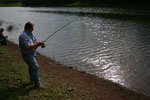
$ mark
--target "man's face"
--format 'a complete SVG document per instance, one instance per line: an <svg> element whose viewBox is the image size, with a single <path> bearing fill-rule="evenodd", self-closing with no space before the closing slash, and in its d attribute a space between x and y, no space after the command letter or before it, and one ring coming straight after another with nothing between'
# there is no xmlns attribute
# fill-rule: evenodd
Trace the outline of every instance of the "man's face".
<svg viewBox="0 0 150 100"><path fill-rule="evenodd" d="M30 29L28 29L28 30L31 34L34 29L34 26Z"/></svg>

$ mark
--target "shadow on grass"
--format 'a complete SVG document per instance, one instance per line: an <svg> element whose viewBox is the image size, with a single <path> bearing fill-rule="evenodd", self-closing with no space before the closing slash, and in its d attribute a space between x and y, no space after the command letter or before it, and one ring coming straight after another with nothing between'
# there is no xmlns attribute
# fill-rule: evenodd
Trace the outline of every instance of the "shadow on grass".
<svg viewBox="0 0 150 100"><path fill-rule="evenodd" d="M35 89L34 86L33 86L28 83L23 83L25 84L21 84L20 86L15 86L9 87L9 86L2 88L0 88L0 99L3 100L18 100L22 98L24 96L28 95L30 91Z"/></svg>

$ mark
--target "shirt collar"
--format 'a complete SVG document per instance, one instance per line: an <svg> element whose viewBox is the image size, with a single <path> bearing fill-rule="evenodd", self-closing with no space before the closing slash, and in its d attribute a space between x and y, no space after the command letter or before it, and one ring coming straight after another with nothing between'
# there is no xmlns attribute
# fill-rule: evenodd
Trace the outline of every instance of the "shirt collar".
<svg viewBox="0 0 150 100"><path fill-rule="evenodd" d="M23 31L28 35L32 35L33 34L26 31Z"/></svg>

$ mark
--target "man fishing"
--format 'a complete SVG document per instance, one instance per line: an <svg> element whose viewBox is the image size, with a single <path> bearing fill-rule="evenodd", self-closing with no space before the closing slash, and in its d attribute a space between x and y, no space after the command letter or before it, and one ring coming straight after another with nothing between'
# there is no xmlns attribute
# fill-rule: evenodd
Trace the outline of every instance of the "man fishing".
<svg viewBox="0 0 150 100"><path fill-rule="evenodd" d="M38 42L34 35L33 35L32 31L34 30L34 26L31 22L27 22L24 27L24 30L19 37L19 43L20 51L22 55L23 60L27 63L29 72L30 79L30 83L35 84L36 89L37 88L43 89L45 88L41 85L39 77L39 67L36 60L36 49L41 46L45 46L45 43L43 42Z"/></svg>

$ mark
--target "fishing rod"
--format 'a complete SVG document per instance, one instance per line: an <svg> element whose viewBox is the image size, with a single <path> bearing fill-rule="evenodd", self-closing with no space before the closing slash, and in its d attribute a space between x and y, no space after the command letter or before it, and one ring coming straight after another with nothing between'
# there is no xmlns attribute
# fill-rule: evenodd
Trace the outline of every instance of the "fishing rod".
<svg viewBox="0 0 150 100"><path fill-rule="evenodd" d="M43 42L45 42L53 36L58 32L64 28L69 25L76 20L72 20L74 21L71 21L68 23L64 25L57 30L52 34L46 38ZM45 46L40 47L43 48L45 48Z"/></svg>
<svg viewBox="0 0 150 100"><path fill-rule="evenodd" d="M68 23L64 25L57 30L52 34L46 38L43 42L45 42L58 32L64 28L69 25L76 20L72 20L74 21L71 21Z"/></svg>

